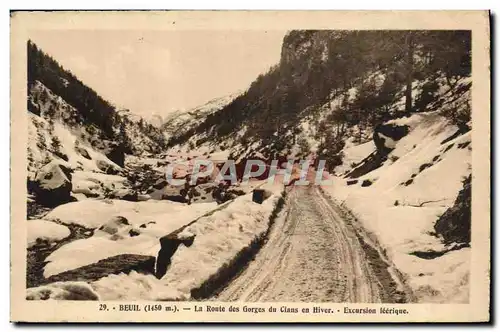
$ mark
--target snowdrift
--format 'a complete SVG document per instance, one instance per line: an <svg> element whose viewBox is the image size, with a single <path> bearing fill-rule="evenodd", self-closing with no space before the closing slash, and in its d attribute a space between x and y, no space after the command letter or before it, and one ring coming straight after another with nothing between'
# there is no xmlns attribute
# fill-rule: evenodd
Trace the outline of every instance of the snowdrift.
<svg viewBox="0 0 500 332"><path fill-rule="evenodd" d="M28 237L27 238L28 248L34 245L39 241L46 241L50 243L59 241L69 236L71 231L66 226L58 224L54 222L45 220L26 220Z"/></svg>
<svg viewBox="0 0 500 332"><path fill-rule="evenodd" d="M468 282L470 251L468 244L457 246L457 244L444 245L442 240L434 231L434 226L439 217L452 206L462 186L462 182L471 172L471 133L461 131L436 112L414 114L408 118L393 120L387 123L398 126L408 126L410 132L398 141L391 141L390 152L377 168L355 179L347 179L338 176L333 186L323 188L331 196L351 210L363 224L368 231L374 234L397 268L404 274L418 301L423 302L468 302ZM343 153L349 157L347 163L362 162L363 157L375 152L376 147L371 142L355 146L347 143ZM339 174L344 174L349 165L339 167ZM419 255L423 252L439 253L435 255Z"/></svg>
<svg viewBox="0 0 500 332"><path fill-rule="evenodd" d="M158 253L159 247L158 239L217 207L217 203L202 203L189 206L183 204L167 201L155 201L133 202L118 200L86 200L65 204L58 207L44 217L48 220L56 220L65 224L75 224L96 230L91 238L77 240L63 246L47 257L44 275L46 277L93 263L105 258L122 254L133 254L154 256ZM108 231L116 218L124 218L125 222L115 228L115 232Z"/></svg>

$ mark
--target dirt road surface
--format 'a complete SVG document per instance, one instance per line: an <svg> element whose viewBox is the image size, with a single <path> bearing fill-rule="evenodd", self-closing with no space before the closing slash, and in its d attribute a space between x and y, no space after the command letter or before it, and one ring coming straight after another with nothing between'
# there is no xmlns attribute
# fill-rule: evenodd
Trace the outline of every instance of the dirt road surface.
<svg viewBox="0 0 500 332"><path fill-rule="evenodd" d="M331 302L342 303L349 302L366 303L389 302L405 302L401 297L401 292L396 290L396 285L381 259L373 248L367 248L367 244L362 239L351 224L342 217L336 205L325 196L317 186L296 186L288 193L287 207L281 217L276 220L267 242L252 262L212 300L223 301L267 302Z"/></svg>

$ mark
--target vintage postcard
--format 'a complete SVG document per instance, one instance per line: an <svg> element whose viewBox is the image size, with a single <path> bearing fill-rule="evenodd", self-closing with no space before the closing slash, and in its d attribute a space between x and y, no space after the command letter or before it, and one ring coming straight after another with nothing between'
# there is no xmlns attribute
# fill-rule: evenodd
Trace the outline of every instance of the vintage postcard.
<svg viewBox="0 0 500 332"><path fill-rule="evenodd" d="M488 11L290 11L193 11L11 12L11 321L20 322L484 322L490 321L490 29Z"/></svg>

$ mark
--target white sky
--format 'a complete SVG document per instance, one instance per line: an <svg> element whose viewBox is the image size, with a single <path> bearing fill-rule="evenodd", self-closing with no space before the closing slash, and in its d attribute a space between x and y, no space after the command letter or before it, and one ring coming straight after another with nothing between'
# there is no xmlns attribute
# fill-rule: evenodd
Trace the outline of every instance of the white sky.
<svg viewBox="0 0 500 332"><path fill-rule="evenodd" d="M132 112L148 117L154 114L165 115L175 110L191 108L202 104L211 99L246 89L257 76L279 61L284 31L205 31L123 31L56 30L52 31L33 31L30 38L44 51L56 59L62 66L75 74L79 79L117 107L129 108Z"/></svg>

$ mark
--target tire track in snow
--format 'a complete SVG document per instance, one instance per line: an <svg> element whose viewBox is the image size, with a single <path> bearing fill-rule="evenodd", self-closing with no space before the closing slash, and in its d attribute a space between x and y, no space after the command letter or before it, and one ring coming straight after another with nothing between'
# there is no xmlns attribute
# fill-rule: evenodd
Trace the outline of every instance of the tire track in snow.
<svg viewBox="0 0 500 332"><path fill-rule="evenodd" d="M213 300L221 301L270 302L351 302L364 303L388 302L387 294L391 292L383 290L383 285L371 267L370 260L366 255L364 245L352 225L344 219L335 207L317 187L308 186L306 187L294 187L288 195L286 209L277 219L271 231L267 242L252 262L223 290Z"/></svg>

